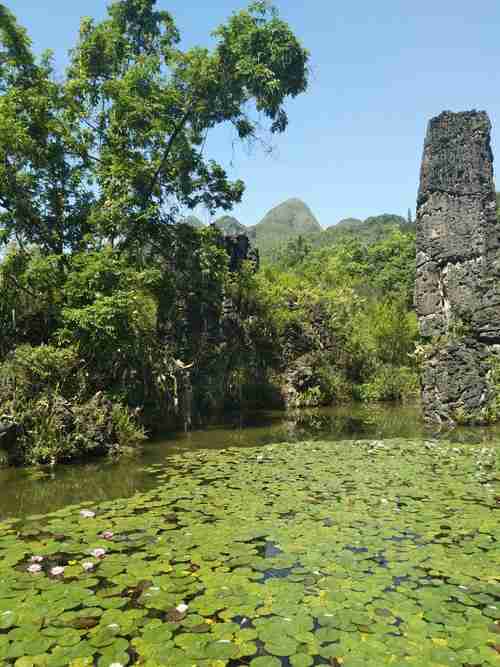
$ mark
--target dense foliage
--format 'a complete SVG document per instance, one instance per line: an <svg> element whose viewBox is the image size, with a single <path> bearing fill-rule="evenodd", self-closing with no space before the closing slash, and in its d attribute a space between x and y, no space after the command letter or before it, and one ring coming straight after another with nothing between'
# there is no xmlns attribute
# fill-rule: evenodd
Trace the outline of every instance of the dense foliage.
<svg viewBox="0 0 500 667"><path fill-rule="evenodd" d="M300 404L321 404L349 398L368 400L408 399L416 395L418 385L413 351L417 337L417 321L412 307L415 272L415 237L413 232L394 230L381 241L367 245L361 239L347 238L315 251L307 240L301 237L289 243L276 262L266 267L259 278L259 284L273 313L282 351L283 369L292 402Z"/></svg>
<svg viewBox="0 0 500 667"><path fill-rule="evenodd" d="M288 119L282 102L307 88L307 54L288 27L265 2L254 2L247 11L236 13L213 34L217 42L213 50L194 48L184 52L178 48L180 36L169 13L155 10L155 0L117 0L110 5L108 18L100 23L82 19L79 38L63 81L55 77L49 54L36 64L26 36L7 9L0 11L0 30L3 46L0 74L0 198L4 238L35 243L45 251L57 254L85 249L105 241L126 246L159 238L166 223L173 222L181 205L191 208L202 203L209 209L229 208L242 197L243 182L230 182L223 168L203 153L207 133L222 122L232 124L239 139L255 139L266 123L272 133L285 131Z"/></svg>
<svg viewBox="0 0 500 667"><path fill-rule="evenodd" d="M202 204L209 210L228 209L243 196L243 182L230 182L223 168L203 154L208 132L220 124L231 124L240 141L258 140L260 132L283 133L288 121L283 102L307 89L307 54L289 28L266 2L254 2L247 10L236 13L214 33L214 49L179 49L180 35L169 13L155 9L155 0L117 0L110 5L105 21L84 20L64 78L54 72L50 54L35 60L28 37L9 10L0 4L0 239L5 247L0 268L0 380L2 387L0 437L8 433L13 461L56 461L94 452L113 451L143 435L133 421L138 414L147 426L190 414L192 404L207 409L241 398L241 386L247 375L261 375L271 353L266 330L253 331L259 306L251 294L247 269L230 276L223 238L215 229L199 231L179 223L180 211ZM93 433L89 422L103 426Z"/></svg>
<svg viewBox="0 0 500 667"><path fill-rule="evenodd" d="M0 154L0 227L5 249L0 266L0 436L13 462L52 462L120 451L143 438L145 430L191 423L200 414L252 405L319 405L348 399L397 400L415 396L417 382L412 352L417 333L412 301L415 261L414 234L392 216L386 216L376 234L326 234L322 241L298 235L268 258L259 273L249 254L225 239L218 227L197 228L182 222L181 210L203 203L209 210L228 209L241 198L244 184L229 182L223 169L203 154L206 133L220 123L232 123L240 140L255 139L266 118L271 132L283 132L287 125L284 101L307 87L307 54L288 27L266 3L258 2L233 16L215 32L215 49L179 50L179 35L169 13L156 11L154 0L118 0L110 5L108 18L100 23L84 20L64 79L54 75L49 54L36 62L28 39L11 14L0 6ZM361 227L374 230L376 221L369 219Z"/></svg>

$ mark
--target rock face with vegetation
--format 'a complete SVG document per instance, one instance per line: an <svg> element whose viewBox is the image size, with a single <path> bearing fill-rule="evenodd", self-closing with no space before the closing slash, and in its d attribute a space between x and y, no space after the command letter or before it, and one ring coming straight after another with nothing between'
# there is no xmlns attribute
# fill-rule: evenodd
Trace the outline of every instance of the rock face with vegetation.
<svg viewBox="0 0 500 667"><path fill-rule="evenodd" d="M229 257L229 271L233 272L237 271L241 271L244 262L249 261L253 263L253 267L256 271L259 266L259 255L258 250L252 248L252 246L248 236L244 234L239 234L235 236L224 236L222 245Z"/></svg>
<svg viewBox="0 0 500 667"><path fill-rule="evenodd" d="M424 355L422 386L424 414L430 421L483 421L494 417L494 385L496 345L500 340L500 298L497 287L500 240L496 216L496 200L493 181L493 160L490 144L491 125L487 113L474 111L458 113L445 112L430 121L424 148L417 212L417 254L416 301L421 333L428 342Z"/></svg>
<svg viewBox="0 0 500 667"><path fill-rule="evenodd" d="M243 235L247 236L250 241L254 246L256 239L255 227L247 227L240 222L235 217L226 215L219 218L213 223L218 230L225 236L236 236Z"/></svg>

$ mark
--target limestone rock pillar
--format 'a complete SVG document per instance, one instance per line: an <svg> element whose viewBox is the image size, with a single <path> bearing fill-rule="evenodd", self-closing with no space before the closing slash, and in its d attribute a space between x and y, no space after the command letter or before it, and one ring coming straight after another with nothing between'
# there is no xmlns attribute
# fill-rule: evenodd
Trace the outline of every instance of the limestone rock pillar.
<svg viewBox="0 0 500 667"><path fill-rule="evenodd" d="M421 334L428 343L425 347L422 375L422 398L424 415L428 421L483 421L490 417L494 395L492 383L492 366L500 341L500 237L496 214L496 202L493 178L493 158L490 145L491 124L485 112L470 111L458 113L444 112L430 121L425 140L417 205L417 257L416 304Z"/></svg>

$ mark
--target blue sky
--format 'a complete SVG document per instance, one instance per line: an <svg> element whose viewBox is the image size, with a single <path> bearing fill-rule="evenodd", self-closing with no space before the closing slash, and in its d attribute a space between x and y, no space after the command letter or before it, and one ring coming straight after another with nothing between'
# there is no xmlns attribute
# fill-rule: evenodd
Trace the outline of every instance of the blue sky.
<svg viewBox="0 0 500 667"><path fill-rule="evenodd" d="M383 0L377 3L372 0L274 0L283 18L287 20L311 53L312 78L309 92L287 104L291 122L287 133L276 141L274 154L269 156L260 150L233 149L230 134L218 130L207 145L212 155L224 164L233 178L242 178L248 187L243 202L232 211L244 224L257 223L270 208L290 197L300 197L308 204L324 227L348 216L362 217L391 211L405 216L410 206L414 211L423 141L428 120L443 110L486 109L493 123L493 151L500 143L500 1L482 0L478 3L453 0ZM5 0L17 18L27 28L37 51L53 48L59 68L64 68L67 51L74 43L81 15L103 18L107 3L103 0ZM185 46L210 44L210 32L235 10L248 4L239 0L158 0L158 6L171 12L180 28Z"/></svg>

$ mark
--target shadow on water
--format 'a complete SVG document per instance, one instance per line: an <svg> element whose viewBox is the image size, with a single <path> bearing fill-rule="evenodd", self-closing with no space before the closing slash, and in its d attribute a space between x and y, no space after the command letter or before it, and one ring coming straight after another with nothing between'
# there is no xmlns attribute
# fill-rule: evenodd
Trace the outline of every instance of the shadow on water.
<svg viewBox="0 0 500 667"><path fill-rule="evenodd" d="M221 422L207 422L204 427L189 433L174 433L147 444L136 454L114 463L102 461L86 464L59 466L52 468L20 469L0 467L0 519L13 516L20 517L56 510L67 505L88 501L93 503L116 498L127 497L153 488L159 482L145 469L154 464L164 465L170 455L201 449L222 449L230 447L257 447L272 443L315 440L334 441L350 439L427 438L431 437L448 438L456 442L471 442L500 440L500 427L459 429L439 433L426 429L421 420L418 407L412 406L367 406L357 404L330 408L283 412L261 412L242 415L229 415Z"/></svg>

